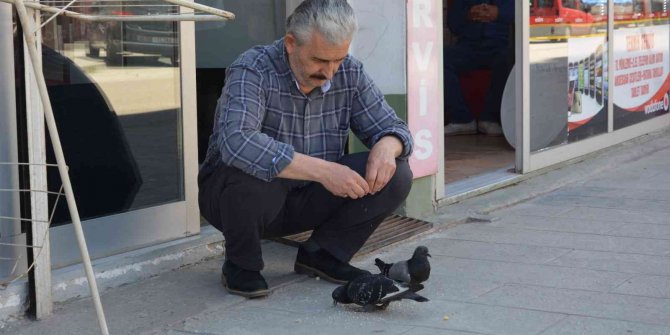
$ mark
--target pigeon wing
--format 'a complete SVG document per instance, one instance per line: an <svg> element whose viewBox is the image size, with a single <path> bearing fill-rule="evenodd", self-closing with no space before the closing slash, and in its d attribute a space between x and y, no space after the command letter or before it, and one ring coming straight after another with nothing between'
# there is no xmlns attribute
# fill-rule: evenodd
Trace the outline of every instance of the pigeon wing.
<svg viewBox="0 0 670 335"><path fill-rule="evenodd" d="M422 257L420 258L414 258L410 259L407 263L408 268L408 272L411 280L407 282L420 283L425 281L429 278L431 269L427 257Z"/></svg>
<svg viewBox="0 0 670 335"><path fill-rule="evenodd" d="M394 280L402 282L409 283L411 279L409 272L408 261L400 261L402 262L397 262L392 265L388 273L388 277Z"/></svg>
<svg viewBox="0 0 670 335"><path fill-rule="evenodd" d="M348 294L353 302L359 305L363 306L377 303L392 290L393 282L389 279L382 275L372 275L368 276L360 277L350 283ZM389 281L391 286L389 288Z"/></svg>
<svg viewBox="0 0 670 335"><path fill-rule="evenodd" d="M391 294L385 297L379 301L379 304L386 305L393 301L398 301L404 299L408 299L413 300L419 302L425 302L430 300L416 293L408 287L402 287L397 293Z"/></svg>

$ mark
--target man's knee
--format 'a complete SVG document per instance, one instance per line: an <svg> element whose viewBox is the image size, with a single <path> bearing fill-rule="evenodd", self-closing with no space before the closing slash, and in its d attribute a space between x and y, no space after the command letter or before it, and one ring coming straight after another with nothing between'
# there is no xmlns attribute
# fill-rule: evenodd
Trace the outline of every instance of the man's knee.
<svg viewBox="0 0 670 335"><path fill-rule="evenodd" d="M408 162L404 160L396 160L396 170L392 178L387 185L389 195L399 204L406 199L411 189L413 178L413 174L411 170Z"/></svg>
<svg viewBox="0 0 670 335"><path fill-rule="evenodd" d="M259 221L258 218L264 218L260 221L267 221L277 214L282 207L286 197L287 189L280 179L269 182L264 181L249 175L235 168L225 168L215 172L221 174L212 179L219 181L217 186L209 192L211 208L211 214L219 216L221 227L230 224L229 220L255 222Z"/></svg>

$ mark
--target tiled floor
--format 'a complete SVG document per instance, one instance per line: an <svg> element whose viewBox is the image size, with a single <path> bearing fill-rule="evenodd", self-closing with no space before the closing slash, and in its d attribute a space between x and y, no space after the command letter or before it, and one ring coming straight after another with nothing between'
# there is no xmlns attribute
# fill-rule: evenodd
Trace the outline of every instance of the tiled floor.
<svg viewBox="0 0 670 335"><path fill-rule="evenodd" d="M465 135L461 136L451 136L445 137L445 182L447 184L514 164L515 158L515 151L507 142L504 137L493 137L482 135Z"/></svg>

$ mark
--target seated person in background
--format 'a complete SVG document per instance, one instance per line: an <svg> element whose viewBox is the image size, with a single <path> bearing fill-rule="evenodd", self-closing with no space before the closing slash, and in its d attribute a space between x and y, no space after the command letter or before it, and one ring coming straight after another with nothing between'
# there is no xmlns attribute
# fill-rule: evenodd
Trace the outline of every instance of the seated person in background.
<svg viewBox="0 0 670 335"><path fill-rule="evenodd" d="M448 7L448 26L451 31L458 39L456 45L446 46L444 50L444 59L445 105L449 113L450 122L445 128L445 135L476 134L478 130L482 133L489 135L500 136L502 131L499 121L502 95L512 64L511 55L512 51L509 39L510 26L514 21L514 0L454 0ZM477 123L467 107L459 81L459 74L482 68L491 69L492 73L490 86L486 98L484 108Z"/></svg>

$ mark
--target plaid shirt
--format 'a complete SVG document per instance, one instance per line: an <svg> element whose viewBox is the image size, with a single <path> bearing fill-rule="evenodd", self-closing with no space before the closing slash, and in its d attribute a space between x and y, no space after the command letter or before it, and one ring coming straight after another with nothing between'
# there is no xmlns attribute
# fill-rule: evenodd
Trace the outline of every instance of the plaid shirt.
<svg viewBox="0 0 670 335"><path fill-rule="evenodd" d="M300 91L293 73L289 66L284 47L285 42L281 39L270 45L254 47L243 54L227 69L225 86L217 105L213 133L210 138L207 155L200 174L209 174L221 164L234 167L265 181L273 180L292 160L295 152L330 161L336 161L343 157L349 128L369 149L384 136L394 135L404 144L400 159L406 159L412 152L412 138L407 126L385 101L383 95L364 71L362 64L351 56L347 56L333 78L323 86L306 95Z"/></svg>

